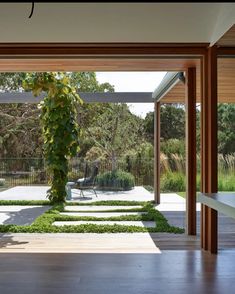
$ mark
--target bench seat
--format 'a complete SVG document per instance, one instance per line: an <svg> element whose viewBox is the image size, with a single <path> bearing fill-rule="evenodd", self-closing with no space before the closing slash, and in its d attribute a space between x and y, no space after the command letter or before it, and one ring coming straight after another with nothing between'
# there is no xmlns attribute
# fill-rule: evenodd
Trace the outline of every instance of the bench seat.
<svg viewBox="0 0 235 294"><path fill-rule="evenodd" d="M217 193L198 193L197 200L201 203L213 209L226 215L230 217L235 218L235 193L224 192L221 192Z"/></svg>

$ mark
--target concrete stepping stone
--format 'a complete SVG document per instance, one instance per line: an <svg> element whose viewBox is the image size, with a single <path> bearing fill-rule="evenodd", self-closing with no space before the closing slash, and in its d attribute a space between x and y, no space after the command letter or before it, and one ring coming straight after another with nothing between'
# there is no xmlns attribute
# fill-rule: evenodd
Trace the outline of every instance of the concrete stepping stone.
<svg viewBox="0 0 235 294"><path fill-rule="evenodd" d="M137 216L138 215L146 214L146 212L62 212L59 214L69 216L87 217L99 217L106 218L113 217L117 217L131 215Z"/></svg>
<svg viewBox="0 0 235 294"><path fill-rule="evenodd" d="M155 225L156 225L154 221L57 221L52 224L56 226L73 225L79 225L88 224L105 225L117 225L130 226L149 227L155 227Z"/></svg>
<svg viewBox="0 0 235 294"><path fill-rule="evenodd" d="M82 206L77 205L75 206L65 206L65 210L70 211L100 211L111 210L115 210L119 209L121 210L138 209L143 207L139 205L137 206Z"/></svg>

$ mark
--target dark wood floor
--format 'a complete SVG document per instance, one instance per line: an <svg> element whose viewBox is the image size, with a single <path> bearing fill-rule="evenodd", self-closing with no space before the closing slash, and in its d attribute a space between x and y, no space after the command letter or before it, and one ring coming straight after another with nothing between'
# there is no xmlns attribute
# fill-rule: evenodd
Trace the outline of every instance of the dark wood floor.
<svg viewBox="0 0 235 294"><path fill-rule="evenodd" d="M164 251L160 254L58 254L54 253L50 254L17 254L13 253L7 254L0 254L0 293L5 294L75 294L100 294L146 294L155 293L194 294L207 294L211 293L216 294L220 294L233 293L235 272L235 251L224 250L218 255L213 255L197 250L188 250L172 251Z"/></svg>

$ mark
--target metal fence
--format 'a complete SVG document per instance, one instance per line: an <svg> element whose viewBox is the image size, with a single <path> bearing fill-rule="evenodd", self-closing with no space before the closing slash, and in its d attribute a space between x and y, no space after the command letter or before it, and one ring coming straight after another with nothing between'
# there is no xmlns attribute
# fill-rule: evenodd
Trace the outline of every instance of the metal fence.
<svg viewBox="0 0 235 294"><path fill-rule="evenodd" d="M45 162L43 158L0 158L0 178L5 179L6 186L29 185L44 185L48 184L49 178L45 166ZM153 170L154 158L143 158L139 157L135 158L127 157L126 158L118 159L117 162L117 168L121 170L129 172L134 175L135 179L135 185L149 185L153 186ZM75 157L77 158L72 158L69 162L69 172L68 176L71 181L75 180L84 176L85 164L88 163L84 158L79 158ZM99 173L101 173L112 170L112 164L109 160L99 162Z"/></svg>
<svg viewBox="0 0 235 294"><path fill-rule="evenodd" d="M48 179L45 167L44 158L0 158L0 178L5 179L6 185L9 186L26 185L43 184L47 184Z"/></svg>

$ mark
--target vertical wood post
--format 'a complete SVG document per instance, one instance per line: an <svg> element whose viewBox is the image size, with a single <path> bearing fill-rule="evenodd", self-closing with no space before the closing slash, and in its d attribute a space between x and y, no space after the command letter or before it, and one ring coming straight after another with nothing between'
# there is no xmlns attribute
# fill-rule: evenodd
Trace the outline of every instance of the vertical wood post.
<svg viewBox="0 0 235 294"><path fill-rule="evenodd" d="M196 174L197 170L196 165L197 165L196 160L196 68L188 68L186 75L186 99L185 103L186 107L186 225L187 235L196 235Z"/></svg>
<svg viewBox="0 0 235 294"><path fill-rule="evenodd" d="M155 102L154 107L155 105L154 116L154 199L157 204L160 204L160 102Z"/></svg>
<svg viewBox="0 0 235 294"><path fill-rule="evenodd" d="M202 171L201 176L201 189L203 193L216 193L218 188L217 155L217 48L215 46L209 48L207 54L203 60L203 92L201 104L201 138L202 142L201 147L201 167ZM207 205L202 205L201 218L201 245L204 250L208 250L212 253L217 253L218 244L217 219L217 211L206 206Z"/></svg>

